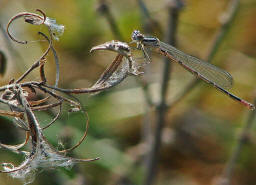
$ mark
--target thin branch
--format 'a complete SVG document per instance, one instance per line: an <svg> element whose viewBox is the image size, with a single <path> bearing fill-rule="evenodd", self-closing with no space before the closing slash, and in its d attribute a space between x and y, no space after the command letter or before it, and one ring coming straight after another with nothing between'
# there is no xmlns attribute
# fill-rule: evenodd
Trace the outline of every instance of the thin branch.
<svg viewBox="0 0 256 185"><path fill-rule="evenodd" d="M35 84L36 85L40 84L40 83L35 81L32 81L28 82L20 83L21 87L27 87L31 88L31 85ZM12 84L5 85L0 87L0 92L3 91L7 90L5 89L10 89L15 87L17 85L14 83L10 83ZM1 98L0 100L1 102Z"/></svg>
<svg viewBox="0 0 256 185"><path fill-rule="evenodd" d="M24 110L23 109L19 107L14 104L13 104L8 101L1 98L0 99L0 103L3 103L9 106L9 107L13 107L14 108L19 112L23 112Z"/></svg>
<svg viewBox="0 0 256 185"><path fill-rule="evenodd" d="M165 124L166 114L167 109L166 104L166 99L168 86L168 82L170 77L170 70L171 64L169 60L165 58L164 63L163 70L162 75L163 73L161 85L160 100L159 104L156 109L156 127L154 131L154 134L152 146L148 155L146 166L146 175L144 185L152 185L154 182L156 176L157 170L157 165L159 154L159 150L161 145L161 141L163 128ZM178 19L180 8L179 6L175 6L179 4L179 0L176 0L175 3L176 5L173 6L168 7L169 20L168 21L168 28L166 38L166 42L174 46L175 46L176 42L175 38L176 36L176 32L178 24Z"/></svg>
<svg viewBox="0 0 256 185"><path fill-rule="evenodd" d="M53 41L52 43L53 38L53 34L50 27L48 27L48 30L50 34L50 38L49 39L46 35L42 34L45 37L49 44L53 54L56 68L55 86L55 87L59 87L58 86L60 75L60 69L59 58L55 49L53 46ZM42 72L44 72L43 67L45 66L42 66ZM45 80L46 82L46 79L43 79L43 81ZM41 76L44 77L45 77L45 76ZM44 75L44 73L42 74Z"/></svg>
<svg viewBox="0 0 256 185"><path fill-rule="evenodd" d="M4 110L0 110L0 115L3 116L7 116L14 117L23 118L24 113L22 112L8 111Z"/></svg>
<svg viewBox="0 0 256 185"><path fill-rule="evenodd" d="M224 38L229 30L230 26L231 26L237 12L238 12L240 0L231 0L228 6L227 11L223 15L221 21L222 25L220 29L220 30L216 36L216 37L213 44L211 51L208 56L208 58L207 56L208 62L212 62L212 61L224 39Z"/></svg>
<svg viewBox="0 0 256 185"><path fill-rule="evenodd" d="M151 18L151 16L147 7L143 0L137 0L138 4L144 18L145 19L150 20Z"/></svg>
<svg viewBox="0 0 256 185"><path fill-rule="evenodd" d="M160 35L162 34L162 29L158 21L157 21L153 18L152 17L150 14L150 12L147 7L143 0L137 0L138 6L139 6L142 17L142 25L144 33L150 33L148 34L157 33Z"/></svg>
<svg viewBox="0 0 256 185"><path fill-rule="evenodd" d="M52 44L51 45L51 49L53 53L54 57L54 59L56 67L56 74L55 83L55 87L59 87L58 86L60 75L60 68L59 59L56 51Z"/></svg>
<svg viewBox="0 0 256 185"><path fill-rule="evenodd" d="M110 26L111 30L115 37L119 40L123 40L123 36L122 36L118 27L116 23L116 21L110 10L110 9L106 1L104 0L99 0L99 4L98 8L97 8L100 13L106 17L107 21Z"/></svg>
<svg viewBox="0 0 256 185"><path fill-rule="evenodd" d="M150 83L147 78L147 74L150 74L150 66L149 66L145 68L145 78L137 78L137 80L142 88L145 103L144 108L145 113L143 117L141 133L141 139L140 143L144 143L147 147L152 145L153 134L152 121L152 113L151 115L152 108L155 108L156 106L152 96L150 93L150 88L149 90ZM147 7L144 1L142 0L137 0L138 5L140 9L141 15L141 20L142 24L143 32L150 34L153 34L153 31L155 28L154 24L155 26L156 24L160 31L160 25L155 21L157 20L153 20ZM142 161L138 161L143 159L137 157L137 161L134 164L133 168L136 167L136 163L142 162L143 164L147 163L147 159ZM149 49L147 54L151 55L151 51Z"/></svg>
<svg viewBox="0 0 256 185"><path fill-rule="evenodd" d="M138 78L137 82L139 83L142 88L145 100L147 105L145 106L150 107L156 106L155 105L155 103L152 99L152 97L150 93L149 88L150 84L145 80Z"/></svg>
<svg viewBox="0 0 256 185"><path fill-rule="evenodd" d="M69 99L61 96L52 91L49 90L41 86L42 85L46 85L44 84L38 84L40 85L36 84L39 86L34 85L34 88L37 88L46 93L47 93L53 97L61 101L65 101L75 106L76 107L80 108L81 106L79 103ZM53 89L55 89L54 86ZM58 89L57 87L56 89Z"/></svg>
<svg viewBox="0 0 256 185"><path fill-rule="evenodd" d="M48 96L44 98L39 100L33 101L29 101L30 106L36 106L44 103L48 100L49 100L50 97Z"/></svg>
<svg viewBox="0 0 256 185"><path fill-rule="evenodd" d="M45 105L33 107L31 109L34 111L39 111L48 110L49 108L53 108L58 106L61 105L62 102L60 100L59 102Z"/></svg>

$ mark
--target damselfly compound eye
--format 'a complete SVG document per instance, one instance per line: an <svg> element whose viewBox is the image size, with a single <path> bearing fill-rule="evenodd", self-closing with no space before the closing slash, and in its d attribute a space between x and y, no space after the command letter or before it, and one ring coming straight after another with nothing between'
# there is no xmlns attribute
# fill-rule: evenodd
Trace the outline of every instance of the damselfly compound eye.
<svg viewBox="0 0 256 185"><path fill-rule="evenodd" d="M132 34L132 40L137 41L141 41L144 37L144 35L139 32L141 31L137 30L134 30Z"/></svg>

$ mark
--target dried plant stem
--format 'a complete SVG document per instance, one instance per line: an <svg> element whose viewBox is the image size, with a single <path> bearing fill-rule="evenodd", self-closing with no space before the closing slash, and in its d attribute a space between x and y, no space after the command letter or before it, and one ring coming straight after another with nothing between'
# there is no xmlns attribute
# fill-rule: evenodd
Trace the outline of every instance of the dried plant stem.
<svg viewBox="0 0 256 185"><path fill-rule="evenodd" d="M23 117L23 113L19 112L11 111L0 110L0 115L8 116L12 117L16 117L21 118Z"/></svg>
<svg viewBox="0 0 256 185"><path fill-rule="evenodd" d="M59 79L59 62L57 54L52 44L53 38L57 39L56 34L62 34L65 26L56 24L56 21L47 17L41 10L37 10L44 16L41 16L33 13L25 12L20 13L12 17L7 26L7 32L9 37L14 41L25 45L28 42L18 40L9 33L9 27L13 21L23 16L26 22L35 25L45 24L49 30L50 38L43 33L39 32L49 43L48 49L44 53L24 74L16 80L12 79L9 83L10 84L0 87L0 91L1 95L0 102L7 105L11 111L4 110L0 110L0 115L9 116L13 117L15 126L25 131L26 135L25 141L18 145L9 145L0 143L0 147L18 154L24 154L26 159L17 167L11 163L2 163L2 171L0 168L0 173L7 173L13 177L24 180L25 184L33 182L33 178L29 178L35 175L38 168L48 168L61 166L64 167L72 166L72 163L93 161L100 158L88 159L79 159L70 157L66 157L66 153L71 151L78 147L84 140L87 135L89 120L87 119L85 126L85 131L80 140L73 146L71 148L60 151L55 150L48 142L42 131L52 125L59 117L62 111L62 106L64 102L68 103L71 107L70 111L75 112L81 111L88 117L87 113L83 111L79 101L66 98L56 93L55 88L56 88L63 93L67 93L57 88ZM47 87L47 79L44 72L44 65L46 61L46 57L51 49L53 53L56 65L56 79L54 88ZM52 111L54 107L59 107L59 111L50 122L45 127L41 127L35 113L37 111ZM116 71L111 71L107 71L102 78L102 86L106 85L109 79L115 82L121 82L125 77L118 81L113 77L118 76ZM21 83L32 71L40 66L39 72L41 81L29 81ZM121 49L129 53L130 49L128 45L120 42L115 41L113 46L111 47L117 49L114 51L123 53ZM37 96L38 92L43 92L44 98L36 101L31 100L30 93ZM30 139L32 147L31 152L23 151L19 151L23 146L27 144ZM118 62L121 63L124 55L118 54ZM109 88L116 85L116 84L110 82L107 88ZM85 92L91 92L91 88L87 88L88 91L82 91ZM106 86L96 90L102 89L105 90ZM125 74L128 74L129 70L127 69ZM115 70L119 70L121 69L112 68ZM106 49L110 49L107 46ZM128 61L126 61L127 66Z"/></svg>
<svg viewBox="0 0 256 185"><path fill-rule="evenodd" d="M11 18L7 25L6 29L7 35L8 33L9 38L18 43L22 44L26 44L29 42L27 41L22 41L18 40L11 35L9 31L9 28L10 26L16 19L27 16L31 16L35 17L39 20L40 20L40 24L38 21L38 24L36 25L43 24L45 22L46 18L45 14L40 10L38 8L36 11L40 12L43 16L38 15L38 14L27 12L22 12L18 14L17 14Z"/></svg>
<svg viewBox="0 0 256 185"><path fill-rule="evenodd" d="M106 17L107 21L110 26L110 28L115 37L119 40L123 40L123 38L118 27L116 23L116 21L106 1L104 0L99 0L99 5L98 10L100 13Z"/></svg>
<svg viewBox="0 0 256 185"><path fill-rule="evenodd" d="M231 180L236 163L240 154L242 150L243 145L247 143L248 141L249 133L253 125L253 122L255 118L256 112L254 109L250 114L247 121L244 125L241 133L238 138L237 142L234 147L230 157L223 172L220 184L218 185L229 185L231 184ZM256 103L256 100L253 102Z"/></svg>
<svg viewBox="0 0 256 185"><path fill-rule="evenodd" d="M149 11L145 4L143 0L137 0L138 4L144 19L150 20L151 18Z"/></svg>
<svg viewBox="0 0 256 185"><path fill-rule="evenodd" d="M161 140L163 128L165 124L166 113L167 109L166 104L166 98L168 87L168 83L170 76L170 68L171 64L169 60L165 58L164 63L163 70L162 74L163 74L162 78L161 87L160 100L159 104L156 109L156 127L154 131L154 135L153 140L152 147L148 155L147 161L146 164L146 173L144 185L151 185L155 182L154 181L157 171L157 164L160 146L161 146ZM168 27L167 34L167 43L168 43L175 46L175 38L178 22L179 8L176 6L171 6L168 11L169 13Z"/></svg>
<svg viewBox="0 0 256 185"><path fill-rule="evenodd" d="M160 25L159 22L154 19L150 14L150 12L145 3L143 0L137 0L138 5L141 13L142 25L142 26L144 33L150 33L148 34L157 33L160 35L162 34L162 30Z"/></svg>
<svg viewBox="0 0 256 185"><path fill-rule="evenodd" d="M225 19L212 45L212 47L207 58L207 61L211 63L218 50L221 44L228 32L230 27L231 26L239 7L239 0L232 0L229 5L226 13L225 14ZM193 79L184 89L177 98L168 104L169 106L167 107L172 107L174 106L186 97L201 81L202 80L197 79Z"/></svg>
<svg viewBox="0 0 256 185"><path fill-rule="evenodd" d="M235 16L238 10L239 6L239 1L241 0L231 0L229 4L228 8L221 21L222 22L222 26L221 26L220 30L216 36L216 37L213 44L210 52L207 58L208 62L211 62L214 57L216 54L224 38L227 34L228 31Z"/></svg>
<svg viewBox="0 0 256 185"><path fill-rule="evenodd" d="M152 119L151 108L155 106L150 93L149 86L150 84L147 77L149 73L150 66L148 66L144 69L145 71L145 75L144 79L142 78L138 78L136 79L139 84L141 87L143 93L143 97L145 102L144 107L144 113L142 123L141 136L140 143L143 143L148 146L151 146L152 142ZM148 26L148 23L152 21L152 18L148 9L144 1L142 0L137 0L138 5L141 15L141 22L143 30L144 33L153 34L152 29ZM142 159L137 157L137 161L142 162L147 162L145 161L138 161ZM151 52L149 49L148 53L151 54ZM134 163L135 167L136 163Z"/></svg>
<svg viewBox="0 0 256 185"><path fill-rule="evenodd" d="M59 58L55 49L51 43L50 46L51 44L51 49L53 53L56 67L56 76L55 83L55 87L58 87L59 80L60 76L60 72L58 71L60 71L59 67L60 69Z"/></svg>
<svg viewBox="0 0 256 185"><path fill-rule="evenodd" d="M140 143L142 143L146 146L148 146L146 149L145 153L146 155L148 151L149 153L150 146L152 146L153 138L153 132L152 123L153 121L152 108L155 108L155 102L153 102L153 99L150 93L150 91L149 87L150 83L147 78L150 73L150 66L145 67L145 79L137 79L141 87L143 92L143 96L145 101L144 108L145 114L144 112L142 123L141 136ZM147 7L144 1L142 0L137 0L138 5L141 13L141 20L143 31L144 33L153 34L153 32L152 25L154 28L154 22L156 22L157 21L153 20ZM137 159L137 163L147 164L148 160L147 156L146 158L142 160L142 158L138 157ZM148 51L149 55L151 55L151 51L149 49ZM134 163L134 167L136 167L136 163ZM158 25L160 24L155 24Z"/></svg>
<svg viewBox="0 0 256 185"><path fill-rule="evenodd" d="M152 141L152 137L151 120L151 115L150 113L151 107L155 106L151 95L150 96L149 85L150 85L147 79L147 77L144 78L146 79L137 79L138 82L142 88L143 93L145 101L145 112L143 120L143 125L141 141L142 143L146 143L149 145L151 145ZM141 20L144 34L145 33L152 34L152 30L150 26L147 26L149 22L150 24L148 25L153 25L152 22L156 22L152 18L148 9L144 1L142 0L137 0L138 5L141 13L142 21ZM145 73L147 74L149 70L149 66L145 68ZM148 52L150 56L151 51L148 51Z"/></svg>

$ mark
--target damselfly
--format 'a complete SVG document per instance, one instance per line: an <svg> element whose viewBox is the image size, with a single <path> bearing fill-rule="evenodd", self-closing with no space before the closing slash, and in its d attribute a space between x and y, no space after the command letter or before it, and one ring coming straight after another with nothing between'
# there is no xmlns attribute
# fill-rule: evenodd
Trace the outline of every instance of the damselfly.
<svg viewBox="0 0 256 185"><path fill-rule="evenodd" d="M240 98L225 90L231 88L233 79L231 75L227 72L209 63L203 61L195 57L188 55L172 46L165 43L159 40L158 38L144 35L137 30L132 32L132 38L133 42L137 43L137 48L142 50L147 60L150 61L150 58L145 49L146 48L153 49L157 53L166 57L172 61L177 62L187 70L199 78L206 82L210 84L222 92L226 94L231 98L241 103L247 107L252 110L256 108L254 105Z"/></svg>

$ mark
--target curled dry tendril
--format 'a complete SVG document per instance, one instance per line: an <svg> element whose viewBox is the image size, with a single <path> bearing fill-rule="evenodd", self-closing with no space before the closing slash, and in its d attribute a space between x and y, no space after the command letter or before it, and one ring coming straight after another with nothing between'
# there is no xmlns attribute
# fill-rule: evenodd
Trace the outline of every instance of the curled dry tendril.
<svg viewBox="0 0 256 185"><path fill-rule="evenodd" d="M25 22L36 25L44 24L45 20L46 20L46 16L44 12L38 9L36 11L40 12L43 16L38 15L38 14L27 12L22 12L17 14L11 18L7 25L6 31L7 33L10 38L11 39L16 42L22 44L26 44L29 42L27 41L21 41L17 39L13 36L11 34L9 31L9 28L12 23L19 18L23 17L25 18Z"/></svg>

